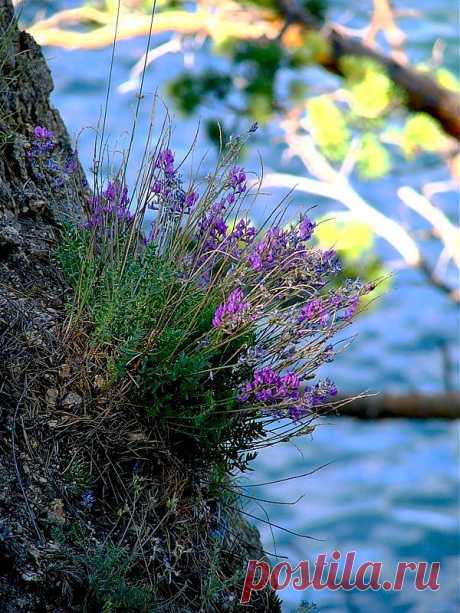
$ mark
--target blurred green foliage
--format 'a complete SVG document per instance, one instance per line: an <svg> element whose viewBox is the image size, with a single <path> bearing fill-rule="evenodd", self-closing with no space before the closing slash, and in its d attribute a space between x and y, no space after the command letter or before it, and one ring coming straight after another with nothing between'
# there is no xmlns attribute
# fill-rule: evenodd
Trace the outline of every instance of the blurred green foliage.
<svg viewBox="0 0 460 613"><path fill-rule="evenodd" d="M445 136L438 124L431 116L424 113L419 113L411 116L406 123L402 132L401 139L401 147L405 154L409 157L420 151L435 153L442 148L446 140Z"/></svg>
<svg viewBox="0 0 460 613"><path fill-rule="evenodd" d="M345 156L347 152L350 139L350 135L345 116L341 109L327 96L319 96L309 100L307 104L308 115L314 138L317 144L326 156L332 160L342 160Z"/></svg>
<svg viewBox="0 0 460 613"><path fill-rule="evenodd" d="M460 82L458 78L450 71L444 67L439 67L435 72L435 77L438 83L442 86L451 91L456 92L460 92Z"/></svg>
<svg viewBox="0 0 460 613"><path fill-rule="evenodd" d="M168 84L168 93L174 100L178 109L185 115L189 115L196 111L200 106L213 97L219 99L226 97L230 92L232 84L231 79L228 75L222 74L212 69L208 69L197 75L192 75L188 72L184 72L173 81Z"/></svg>
<svg viewBox="0 0 460 613"><path fill-rule="evenodd" d="M318 62L321 57L327 55L329 51L329 44L320 33L312 31L307 31L302 36L302 44L297 48L290 52L289 66L294 69L296 69L312 65Z"/></svg>
<svg viewBox="0 0 460 613"><path fill-rule="evenodd" d="M383 146L378 137L373 132L368 132L363 135L359 147L357 159L357 168L361 177L365 179L377 179L385 175L389 172L391 165L391 158L387 148Z"/></svg>
<svg viewBox="0 0 460 613"><path fill-rule="evenodd" d="M362 306L366 305L372 300L386 292L389 288L391 283L389 271L375 254L375 236L371 228L360 220L349 213L337 211L320 218L314 236L319 246L324 249L334 248L340 256L344 265L343 276L358 277L367 282L380 281L370 299L368 295L361 297Z"/></svg>

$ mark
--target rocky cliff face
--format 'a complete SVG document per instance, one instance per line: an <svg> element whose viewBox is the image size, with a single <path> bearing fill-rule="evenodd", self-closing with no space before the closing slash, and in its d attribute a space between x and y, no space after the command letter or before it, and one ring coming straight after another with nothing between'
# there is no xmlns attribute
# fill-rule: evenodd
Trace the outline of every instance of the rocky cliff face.
<svg viewBox="0 0 460 613"><path fill-rule="evenodd" d="M39 47L30 36L17 29L10 0L0 0L0 441L0 607L3 612L15 611L56 610L51 603L44 605L51 592L43 588L44 580L40 560L46 537L40 525L40 516L51 511L55 492L48 479L48 473L36 462L40 447L36 438L43 426L33 418L34 410L38 415L43 404L42 392L55 358L57 331L62 323L65 287L52 256L57 236L58 219L68 213L78 214L77 204L83 193L82 187L68 184L65 197L53 198L50 186L44 183L37 168L28 154L36 125L47 125L54 131L57 149L66 157L72 154L68 135L58 112L50 106L49 97L53 87L51 76ZM41 589L44 596L36 596Z"/></svg>
<svg viewBox="0 0 460 613"><path fill-rule="evenodd" d="M48 102L54 84L40 49L29 35L17 29L11 0L0 0L0 611L7 613L21 611L153 611L160 602L164 611L237 611L242 569L248 557L262 557L258 533L236 513L225 512L207 484L206 476L186 472L165 445L151 452L142 477L135 458L145 458L144 439L124 413L125 429L118 429L120 409L96 390L94 372L78 360L78 341L65 334L66 302L70 296L54 256L61 221L69 216L78 218L88 191L60 115ZM54 152L59 162L45 176L40 161L41 133L37 126L53 132ZM251 611L279 611L279 606L272 593L259 593ZM222 522L228 527L218 530L218 538L209 536ZM71 179L66 175L66 165L72 166Z"/></svg>

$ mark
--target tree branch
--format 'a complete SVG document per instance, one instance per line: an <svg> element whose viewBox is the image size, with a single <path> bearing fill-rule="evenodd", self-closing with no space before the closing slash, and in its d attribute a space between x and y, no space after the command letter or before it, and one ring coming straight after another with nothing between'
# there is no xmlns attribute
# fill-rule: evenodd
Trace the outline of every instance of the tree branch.
<svg viewBox="0 0 460 613"><path fill-rule="evenodd" d="M341 61L345 56L350 56L364 57L373 60L384 67L392 81L407 93L407 106L412 110L419 112L426 112L439 121L446 133L460 140L460 103L459 96L440 86L430 77L415 70L408 65L404 65L376 50L363 44L360 39L348 36L340 32L333 24L328 24L325 29L293 0L280 0L280 5L287 20L293 24L298 24L306 29L321 31L328 43L329 51L320 59L320 64L330 71L343 76Z"/></svg>
<svg viewBox="0 0 460 613"><path fill-rule="evenodd" d="M441 210L436 207L424 196L418 193L412 188L408 186L402 186L397 192L399 197L404 203L408 207L416 212L430 223L437 235L444 245L456 266L460 269L460 228L454 225Z"/></svg>
<svg viewBox="0 0 460 613"><path fill-rule="evenodd" d="M343 403L337 411L340 416L356 417L362 419L399 418L408 418L425 419L429 418L442 419L460 419L460 396L457 392L437 395L422 395L418 394L404 395L389 395L365 396L354 399L350 402Z"/></svg>
<svg viewBox="0 0 460 613"><path fill-rule="evenodd" d="M372 59L384 67L388 75L407 95L407 105L411 110L427 113L437 119L447 133L460 140L460 106L458 96L437 84L428 76L400 63L365 44L359 39L343 33L338 26L331 24L324 27L292 0L281 0L279 4L288 25L316 31L325 38L328 50L318 58L318 63L326 69L342 76L341 59L350 55ZM197 11L171 10L158 13L154 20L152 33L174 32L184 35L201 33L212 38L232 38L245 40L276 39L282 34L285 46L296 46L291 37L287 36L289 29L269 12L252 8L243 10L234 3L220 3L212 10L207 6L198 4ZM110 45L113 41L114 31L113 18L105 21L99 12L85 7L59 12L50 18L38 22L28 29L40 45L57 46L68 49L95 49ZM149 33L150 16L132 11L122 14L118 31L118 41ZM62 29L60 25L71 22L98 22L102 25L94 30L87 32Z"/></svg>
<svg viewBox="0 0 460 613"><path fill-rule="evenodd" d="M460 289L452 287L436 274L424 257L415 241L407 230L398 222L388 217L364 200L353 188L346 175L336 170L318 150L308 133L299 135L296 120L287 119L281 124L285 131L285 140L288 147L288 154L299 158L315 179L280 173L269 173L264 176L263 187L283 187L325 197L340 202L354 215L368 225L376 235L382 238L401 255L406 265L418 269L432 285L444 292L454 303L460 303ZM455 263L460 257L458 245L459 229L450 222L446 216L421 195L407 187L403 187L397 193L405 204L429 221L436 230L443 245Z"/></svg>

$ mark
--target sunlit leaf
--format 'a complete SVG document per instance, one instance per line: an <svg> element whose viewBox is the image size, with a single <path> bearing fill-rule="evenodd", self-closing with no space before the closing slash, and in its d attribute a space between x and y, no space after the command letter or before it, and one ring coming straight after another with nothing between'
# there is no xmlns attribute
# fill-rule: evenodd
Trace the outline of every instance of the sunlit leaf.
<svg viewBox="0 0 460 613"><path fill-rule="evenodd" d="M350 139L350 135L343 112L332 100L326 96L318 96L310 99L307 104L308 115L315 141L325 154L328 157L332 160L339 160L343 159L347 151Z"/></svg>
<svg viewBox="0 0 460 613"><path fill-rule="evenodd" d="M359 259L364 254L372 250L374 243L374 234L368 225L347 213L334 212L322 218L315 231L315 237L321 247L326 249L333 247L342 255L351 260Z"/></svg>
<svg viewBox="0 0 460 613"><path fill-rule="evenodd" d="M368 119L375 119L385 112L390 102L391 97L392 85L391 81L382 71L376 72L372 71L368 71L362 81L354 85L350 88L352 109L355 114Z"/></svg>
<svg viewBox="0 0 460 613"><path fill-rule="evenodd" d="M460 92L460 82L457 78L454 73L443 67L437 69L436 73L436 79L439 84L443 87L454 92Z"/></svg>
<svg viewBox="0 0 460 613"><path fill-rule="evenodd" d="M417 113L409 118L402 133L401 140L401 146L407 157L413 156L418 150L434 153L442 149L445 144L446 139L438 123L430 115L423 113Z"/></svg>
<svg viewBox="0 0 460 613"><path fill-rule="evenodd" d="M370 179L376 179L381 177L388 173L391 165L390 156L387 149L381 143L377 137L371 133L367 133L362 138L358 154L357 167L360 174L363 178Z"/></svg>

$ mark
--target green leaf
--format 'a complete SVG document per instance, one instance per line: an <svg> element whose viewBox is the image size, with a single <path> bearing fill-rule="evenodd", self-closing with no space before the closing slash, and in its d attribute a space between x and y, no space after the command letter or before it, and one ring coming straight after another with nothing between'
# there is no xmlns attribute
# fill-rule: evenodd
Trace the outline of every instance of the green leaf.
<svg viewBox="0 0 460 613"><path fill-rule="evenodd" d="M359 149L357 165L358 170L361 176L366 179L376 179L381 177L388 173L391 165L390 156L387 150L373 133L366 133L363 137Z"/></svg>
<svg viewBox="0 0 460 613"><path fill-rule="evenodd" d="M342 160L345 156L349 145L350 135L343 112L332 100L326 96L318 96L310 99L307 104L308 115L312 128L313 135L316 142L328 158L332 160Z"/></svg>
<svg viewBox="0 0 460 613"><path fill-rule="evenodd" d="M330 46L327 40L320 34L313 31L305 33L302 37L302 44L291 53L289 64L293 69L314 64L319 63L321 59L330 54Z"/></svg>
<svg viewBox="0 0 460 613"><path fill-rule="evenodd" d="M356 260L372 250L374 243L374 234L368 225L347 213L337 212L320 219L315 232L315 237L321 248L328 249L332 246L339 252L342 257L351 260Z"/></svg>
<svg viewBox="0 0 460 613"><path fill-rule="evenodd" d="M419 150L434 153L442 149L446 141L444 134L439 126L438 122L429 115L424 113L418 113L409 118L405 126L401 138L401 146L406 156L411 157Z"/></svg>
<svg viewBox="0 0 460 613"><path fill-rule="evenodd" d="M439 84L449 90L455 92L460 92L460 82L457 78L454 73L443 67L438 68L435 74L436 79Z"/></svg>
<svg viewBox="0 0 460 613"><path fill-rule="evenodd" d="M381 71L367 71L363 79L358 83L350 87L351 99L351 106L354 113L359 116L368 119L375 119L382 115L387 109L390 104L393 86L389 78Z"/></svg>

